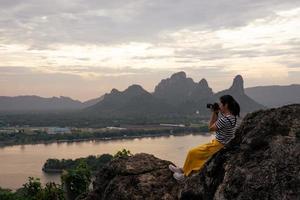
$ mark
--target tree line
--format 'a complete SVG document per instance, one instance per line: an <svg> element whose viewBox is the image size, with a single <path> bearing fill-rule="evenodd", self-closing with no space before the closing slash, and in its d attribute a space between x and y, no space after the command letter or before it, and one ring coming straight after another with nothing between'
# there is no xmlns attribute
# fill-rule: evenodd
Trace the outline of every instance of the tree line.
<svg viewBox="0 0 300 200"><path fill-rule="evenodd" d="M4 134L0 134L0 146L14 145L19 144L47 143L51 142L70 141L86 140L101 139L112 139L128 137L158 136L163 135L177 134L186 133L192 133L207 132L208 130L207 126L193 127L175 127L171 128L151 129L136 129L114 130L94 132L75 132L71 134L48 134L45 132L38 131L33 134L16 133Z"/></svg>

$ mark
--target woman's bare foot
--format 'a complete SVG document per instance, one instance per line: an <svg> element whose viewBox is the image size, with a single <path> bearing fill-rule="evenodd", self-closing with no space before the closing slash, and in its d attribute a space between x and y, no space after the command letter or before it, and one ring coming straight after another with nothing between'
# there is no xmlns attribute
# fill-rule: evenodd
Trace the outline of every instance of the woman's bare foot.
<svg viewBox="0 0 300 200"><path fill-rule="evenodd" d="M169 168L170 170L175 173L183 173L183 172L182 168L177 167L171 164L170 163Z"/></svg>
<svg viewBox="0 0 300 200"><path fill-rule="evenodd" d="M178 173L176 171L173 175L174 178L179 181L183 181L185 179L185 175L182 173Z"/></svg>

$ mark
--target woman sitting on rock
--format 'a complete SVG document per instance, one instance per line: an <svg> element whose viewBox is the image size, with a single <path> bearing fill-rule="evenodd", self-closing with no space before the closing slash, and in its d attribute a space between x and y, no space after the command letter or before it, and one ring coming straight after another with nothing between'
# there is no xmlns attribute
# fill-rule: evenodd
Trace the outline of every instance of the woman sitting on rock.
<svg viewBox="0 0 300 200"><path fill-rule="evenodd" d="M209 131L216 131L216 138L209 143L202 145L200 145L194 148L190 149L186 158L183 168L180 168L173 165L169 165L169 169L174 172L173 177L176 179L181 181L193 171L200 170L208 159L222 148L234 137L234 134L237 127L237 117L240 113L240 107L234 98L230 95L225 95L220 97L220 102L214 106L211 107L212 114L209 123ZM217 117L220 111L221 116Z"/></svg>

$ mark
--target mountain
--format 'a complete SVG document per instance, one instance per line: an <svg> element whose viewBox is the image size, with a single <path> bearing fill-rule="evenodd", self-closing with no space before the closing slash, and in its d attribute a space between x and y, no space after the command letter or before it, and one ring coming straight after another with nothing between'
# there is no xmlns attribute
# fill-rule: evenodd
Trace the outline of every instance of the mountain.
<svg viewBox="0 0 300 200"><path fill-rule="evenodd" d="M209 103L214 102L215 100L214 94L212 90L208 85L207 81L203 78L202 80L195 84L195 86L191 91L185 100L178 104L178 109L179 113L188 114L199 112L199 115L203 116L208 115L209 115L210 111L206 108L206 104Z"/></svg>
<svg viewBox="0 0 300 200"><path fill-rule="evenodd" d="M40 111L61 111L76 110L80 110L84 108L89 107L97 103L103 99L103 96L83 102L69 98L64 96L47 98L42 97L33 95L25 95L23 96L18 96L12 97L4 96L0 96L0 111L13 112L17 112Z"/></svg>
<svg viewBox="0 0 300 200"><path fill-rule="evenodd" d="M201 79L196 85L192 91L190 97L190 99L194 100L198 100L207 99L213 98L214 93L213 92L211 88L210 88L206 79Z"/></svg>
<svg viewBox="0 0 300 200"><path fill-rule="evenodd" d="M84 102L83 103L83 107L86 107L84 108L92 106L103 100L104 96L103 94L102 96L101 96L97 98L91 99Z"/></svg>
<svg viewBox="0 0 300 200"><path fill-rule="evenodd" d="M253 99L259 103L265 106L270 107L277 107L289 104L296 103L300 103L300 85L298 84L292 84L294 85L281 86L277 85L269 86L260 86L248 88L245 89L245 93Z"/></svg>
<svg viewBox="0 0 300 200"><path fill-rule="evenodd" d="M155 88L153 95L157 98L162 100L176 108L176 112L182 114L192 114L198 112L202 115L208 115L209 111L206 107L207 103L214 101L213 93L212 89L208 85L206 79L203 79L197 83L192 79L186 76L185 72L181 71L173 74L170 78L162 79L159 84Z"/></svg>
<svg viewBox="0 0 300 200"><path fill-rule="evenodd" d="M134 84L130 86L124 91L120 91L116 89L112 89L110 93L106 93L101 101L94 105L83 110L85 111L94 114L109 116L133 116L154 114L158 114L172 112L172 107L161 100L156 98L151 94L145 90L139 85Z"/></svg>
<svg viewBox="0 0 300 200"><path fill-rule="evenodd" d="M144 153L140 153L130 156L125 156L114 159L104 166L97 172L96 177L93 183L93 189L82 199L89 200L118 200L129 199L133 200L144 199L154 200L159 199L171 200L175 199L186 200L195 200L199 199L208 200L257 199L257 200L270 199L276 200L289 199L300 199L299 187L300 183L299 177L300 165L300 114L300 104L295 104L276 109L262 110L249 114L244 118L233 139L222 149L211 157L204 165L200 171L195 171L183 181L179 182L173 178L173 174L168 168L168 164L174 164L170 161L159 159L152 155Z"/></svg>
<svg viewBox="0 0 300 200"><path fill-rule="evenodd" d="M240 105L241 109L241 113L246 113L251 112L256 110L265 108L264 106L258 103L248 96L247 95L245 92L244 87L244 83L243 79L241 75L238 75L234 78L232 86L228 89L221 91L215 94L215 96L218 100L222 95L224 95L228 94L233 96L237 101Z"/></svg>
<svg viewBox="0 0 300 200"><path fill-rule="evenodd" d="M157 98L164 100L168 103L173 105L177 105L187 100L191 97L192 93L195 89L197 85L191 78L187 78L185 72L182 71L174 74L169 78L161 80L160 82L155 88L153 95Z"/></svg>
<svg viewBox="0 0 300 200"><path fill-rule="evenodd" d="M83 108L83 106L81 102L76 100L74 100L68 97L61 96L59 97L45 98L37 96L18 96L14 97L0 96L0 111L51 111L49 110L54 111L53 110L57 111L62 110L78 110Z"/></svg>

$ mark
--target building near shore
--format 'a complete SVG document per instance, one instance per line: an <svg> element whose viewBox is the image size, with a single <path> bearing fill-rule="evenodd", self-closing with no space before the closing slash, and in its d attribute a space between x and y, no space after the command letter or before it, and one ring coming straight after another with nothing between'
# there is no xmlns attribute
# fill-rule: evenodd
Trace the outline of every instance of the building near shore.
<svg viewBox="0 0 300 200"><path fill-rule="evenodd" d="M0 134L7 134L18 133L19 131L19 130L13 127L2 127L4 128L0 128Z"/></svg>
<svg viewBox="0 0 300 200"><path fill-rule="evenodd" d="M72 133L70 128L66 127L47 127L46 130L47 133L50 134L70 134Z"/></svg>
<svg viewBox="0 0 300 200"><path fill-rule="evenodd" d="M115 127L106 127L107 130L126 130L128 128Z"/></svg>
<svg viewBox="0 0 300 200"><path fill-rule="evenodd" d="M160 126L171 127L185 127L185 125L183 124L160 124Z"/></svg>

